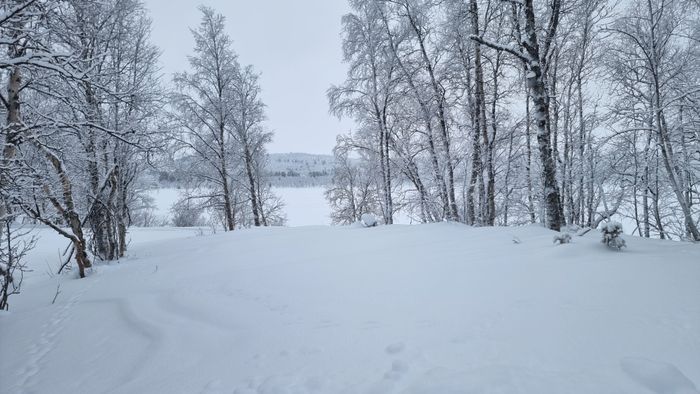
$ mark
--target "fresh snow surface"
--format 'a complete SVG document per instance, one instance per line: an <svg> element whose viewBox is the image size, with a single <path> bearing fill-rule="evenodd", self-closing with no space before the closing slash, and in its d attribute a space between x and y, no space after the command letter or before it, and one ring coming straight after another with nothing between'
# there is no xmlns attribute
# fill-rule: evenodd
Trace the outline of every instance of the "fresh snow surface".
<svg viewBox="0 0 700 394"><path fill-rule="evenodd" d="M303 188L285 187L275 187L272 192L281 197L285 205L283 209L287 217L287 221L286 225L291 227L315 225L330 225L331 221L330 215L331 210L325 197L325 187L307 187Z"/></svg>
<svg viewBox="0 0 700 394"><path fill-rule="evenodd" d="M604 247L597 232L574 238L570 244L552 245L553 233L539 227L503 228L472 228L454 223L412 226L267 228L203 235L191 229L134 229L129 257L117 263L96 265L87 279L77 280L73 273L53 278L44 273L46 262L65 243L48 235L32 255L33 272L28 276L22 294L11 299L11 312L0 314L0 393L330 393L395 393L420 394L485 393L697 393L700 380L700 245L626 237L628 247L620 253ZM60 282L60 293L54 305L50 304Z"/></svg>

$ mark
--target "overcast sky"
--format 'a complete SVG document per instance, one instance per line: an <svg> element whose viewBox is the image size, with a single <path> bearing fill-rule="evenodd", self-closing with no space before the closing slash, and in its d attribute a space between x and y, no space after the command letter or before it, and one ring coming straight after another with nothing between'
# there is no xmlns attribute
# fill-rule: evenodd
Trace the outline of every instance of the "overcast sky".
<svg viewBox="0 0 700 394"><path fill-rule="evenodd" d="M340 30L341 16L349 11L346 0L193 0L144 0L152 16L152 41L162 49L161 61L164 72L169 80L173 72L186 70L188 66L186 57L191 54L194 43L189 29L197 26L201 18L197 6L203 4L212 7L225 16L227 31L242 64L251 64L261 73L262 97L267 106L268 125L275 133L274 142L268 147L272 153L287 152L331 153L337 134L347 132L352 126L352 122L347 120L339 121L328 113L328 103L325 93L331 83L340 83L344 80L346 69L342 61Z"/></svg>

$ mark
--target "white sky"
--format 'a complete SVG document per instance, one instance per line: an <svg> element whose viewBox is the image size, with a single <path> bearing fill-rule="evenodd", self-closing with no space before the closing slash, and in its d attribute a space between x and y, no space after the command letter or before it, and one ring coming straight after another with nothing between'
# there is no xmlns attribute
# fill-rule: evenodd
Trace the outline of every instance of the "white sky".
<svg viewBox="0 0 700 394"><path fill-rule="evenodd" d="M167 80L171 80L171 73L188 69L187 56L191 54L194 43L189 28L197 27L201 18L197 6L203 4L212 7L225 16L227 31L242 64L251 64L261 73L262 97L267 106L268 125L275 133L274 140L268 150L273 153L290 152L331 153L337 134L346 132L353 126L350 120L339 121L328 113L328 103L325 92L332 83L338 84L344 80L346 68L342 62L341 39L341 16L350 10L345 0L144 0L151 13L152 23L152 40L162 50L161 63Z"/></svg>

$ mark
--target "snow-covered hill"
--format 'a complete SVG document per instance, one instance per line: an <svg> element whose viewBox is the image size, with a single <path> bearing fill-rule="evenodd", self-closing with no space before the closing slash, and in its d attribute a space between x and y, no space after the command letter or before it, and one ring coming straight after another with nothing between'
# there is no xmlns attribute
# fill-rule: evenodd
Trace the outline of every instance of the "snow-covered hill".
<svg viewBox="0 0 700 394"><path fill-rule="evenodd" d="M696 393L700 377L700 246L628 237L628 249L618 253L605 248L595 233L573 238L573 244L552 245L552 233L539 227L473 229L456 223L411 226L267 228L201 236L191 229L134 229L130 257L117 264L99 265L86 280L46 276L46 261L54 261L61 239L47 234L33 254L32 267L22 294L12 300L12 312L0 315L0 393L392 393ZM60 292L54 305L50 304L60 282Z"/></svg>

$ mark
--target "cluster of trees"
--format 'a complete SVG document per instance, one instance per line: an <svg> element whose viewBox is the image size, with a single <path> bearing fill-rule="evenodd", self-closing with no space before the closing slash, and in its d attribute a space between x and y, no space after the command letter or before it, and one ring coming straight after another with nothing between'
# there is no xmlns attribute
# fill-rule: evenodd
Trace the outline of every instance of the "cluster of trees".
<svg viewBox="0 0 700 394"><path fill-rule="evenodd" d="M276 187L309 187L326 186L330 184L334 163L334 158L330 155L298 153L278 153L276 154L271 154L268 166L268 170L272 184Z"/></svg>
<svg viewBox="0 0 700 394"><path fill-rule="evenodd" d="M365 211L376 213L389 225L400 210L423 222L450 220L476 225L503 225L541 222L555 231L567 225L594 227L616 214L634 222L636 234L698 241L700 156L700 3L689 0L633 0L626 2L603 0L443 0L350 0L352 12L343 17L343 52L349 68L345 82L328 90L331 112L356 119L359 129L338 139L335 150L337 165L333 185L326 191L337 223L357 221Z"/></svg>
<svg viewBox="0 0 700 394"><path fill-rule="evenodd" d="M127 229L140 200L138 180L153 155L186 154L198 158L191 168L193 173L211 193L210 204L222 204L226 228L231 230L237 225L263 225L275 223L280 205L262 181L262 168L265 158L264 146L272 137L262 126L264 106L259 98L258 76L248 67L240 67L223 31L223 18L209 9L202 9L204 17L200 29L195 32L196 54L191 59L192 71L179 74L174 78L175 90L171 91L162 84L158 64L159 51L150 41L150 20L141 0L5 0L0 3L0 77L6 87L0 94L0 229L0 283L3 294L1 307L6 308L6 295L16 290L19 259L27 248L16 244L18 237L11 224L23 220L44 224L63 236L70 242L64 266L74 260L81 278L95 259L110 260L124 256L127 246ZM247 201L251 209L250 219L242 207Z"/></svg>
<svg viewBox="0 0 700 394"><path fill-rule="evenodd" d="M244 66L239 64L237 56L231 47L230 37L225 33L224 17L210 8L200 7L203 16L201 24L193 33L195 40L195 54L189 58L191 71L176 74L174 79L175 89L171 96L173 111L174 127L182 131L176 139L176 149L190 156L186 173L191 188L181 205L195 210L208 209L225 230L232 230L239 226L257 226L280 225L284 223L283 205L280 199L271 192L271 185L265 172L268 156L264 146L271 141L272 133L264 127L265 106L260 97L259 75L250 65Z"/></svg>
<svg viewBox="0 0 700 394"><path fill-rule="evenodd" d="M9 0L2 3L0 14L1 44L0 70L7 87L6 94L0 95L5 120L2 124L3 149L0 161L2 167L0 220L7 223L20 215L50 227L71 241L67 262L74 257L81 277L92 263L91 253L97 259L110 260L123 256L127 248L126 234L136 178L142 169L149 148L155 146L157 135L151 133L162 94L157 77L158 50L149 42L150 23L142 4L136 0L120 0L96 2L78 0L56 1Z"/></svg>

